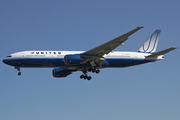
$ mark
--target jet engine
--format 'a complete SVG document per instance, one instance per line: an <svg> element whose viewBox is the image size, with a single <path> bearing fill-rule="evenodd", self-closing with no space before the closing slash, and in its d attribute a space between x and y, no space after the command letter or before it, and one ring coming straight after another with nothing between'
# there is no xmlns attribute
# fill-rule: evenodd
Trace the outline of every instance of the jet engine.
<svg viewBox="0 0 180 120"><path fill-rule="evenodd" d="M52 74L53 72L53 77L65 77L71 74L72 72L68 70L65 70L61 68L55 68L54 70L53 68Z"/></svg>
<svg viewBox="0 0 180 120"><path fill-rule="evenodd" d="M64 61L66 65L75 65L80 64L81 60L81 59L80 55L65 55L64 57Z"/></svg>

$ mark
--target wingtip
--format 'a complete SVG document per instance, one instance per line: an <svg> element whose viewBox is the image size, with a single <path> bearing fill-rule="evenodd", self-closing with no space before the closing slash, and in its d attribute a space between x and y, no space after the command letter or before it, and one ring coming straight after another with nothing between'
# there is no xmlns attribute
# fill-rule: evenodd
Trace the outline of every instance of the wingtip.
<svg viewBox="0 0 180 120"><path fill-rule="evenodd" d="M177 49L179 47L172 47L173 49Z"/></svg>
<svg viewBox="0 0 180 120"><path fill-rule="evenodd" d="M143 28L145 26L138 26L140 27L136 27L139 28Z"/></svg>

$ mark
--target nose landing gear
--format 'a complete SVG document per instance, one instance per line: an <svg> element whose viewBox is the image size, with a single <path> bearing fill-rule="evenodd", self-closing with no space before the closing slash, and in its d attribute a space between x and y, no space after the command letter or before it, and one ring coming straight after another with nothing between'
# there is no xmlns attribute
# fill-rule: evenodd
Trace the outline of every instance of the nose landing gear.
<svg viewBox="0 0 180 120"><path fill-rule="evenodd" d="M21 74L21 72L18 72L19 77Z"/></svg>
<svg viewBox="0 0 180 120"><path fill-rule="evenodd" d="M21 74L20 69L21 68L16 66L15 69L17 69L18 72L19 70L18 74L20 77Z"/></svg>

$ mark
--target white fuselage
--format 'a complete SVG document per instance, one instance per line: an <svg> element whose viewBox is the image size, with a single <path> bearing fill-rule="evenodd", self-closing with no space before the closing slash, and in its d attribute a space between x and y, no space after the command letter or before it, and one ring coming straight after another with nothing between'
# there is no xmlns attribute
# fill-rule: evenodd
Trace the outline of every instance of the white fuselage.
<svg viewBox="0 0 180 120"><path fill-rule="evenodd" d="M14 53L10 55L5 59L4 58L3 62L9 65L14 66L29 68L29 67L34 68L42 67L53 68L66 68L68 66L66 65L64 63L64 56L67 55L76 54L80 54L84 52L85 51L22 51L24 52L20 52ZM145 63L150 62L154 62L154 61L163 59L163 55L162 55L157 58L152 59L148 59L145 57L152 54L147 53L133 52L121 52L113 51L115 52L111 52L107 55L102 56L107 60L102 64L102 68L107 67L127 67ZM87 66L85 65L71 65L73 66L68 65L69 70L70 69L79 69L76 67L81 66Z"/></svg>

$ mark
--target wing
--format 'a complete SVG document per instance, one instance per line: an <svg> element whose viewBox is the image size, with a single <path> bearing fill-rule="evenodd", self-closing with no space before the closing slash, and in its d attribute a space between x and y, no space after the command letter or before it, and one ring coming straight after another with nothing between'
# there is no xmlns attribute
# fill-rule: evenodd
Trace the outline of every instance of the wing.
<svg viewBox="0 0 180 120"><path fill-rule="evenodd" d="M83 53L82 52L81 57L83 58L83 62L82 60L81 64L86 64L84 63L91 62L89 63L93 66L96 66L97 63L100 67L105 60L105 58L103 58L104 55L109 53L114 50L114 49L120 45L123 45L123 41L124 43L128 38L128 37L142 28L144 27L142 26L143 27L138 27L132 30L131 31L124 34L114 39L99 46Z"/></svg>
<svg viewBox="0 0 180 120"><path fill-rule="evenodd" d="M137 28L129 32L124 34L124 35L118 37L112 40L97 47L83 53L83 55L90 55L98 57L102 57L103 55L107 54L113 50L120 45L123 45L123 41L124 43L128 38L129 36L136 32L140 29L144 27L137 27Z"/></svg>

